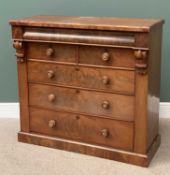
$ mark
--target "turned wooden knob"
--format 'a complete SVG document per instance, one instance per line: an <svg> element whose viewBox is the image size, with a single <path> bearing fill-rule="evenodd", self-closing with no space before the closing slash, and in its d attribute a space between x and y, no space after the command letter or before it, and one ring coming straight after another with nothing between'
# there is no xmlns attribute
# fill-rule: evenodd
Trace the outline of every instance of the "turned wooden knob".
<svg viewBox="0 0 170 175"><path fill-rule="evenodd" d="M50 128L54 128L56 125L56 121L54 120L50 120L48 124L48 125Z"/></svg>
<svg viewBox="0 0 170 175"><path fill-rule="evenodd" d="M56 98L55 94L49 94L48 96L48 100L51 102L54 102Z"/></svg>
<svg viewBox="0 0 170 175"><path fill-rule="evenodd" d="M109 59L109 53L108 52L104 52L102 55L102 60L104 61L108 61Z"/></svg>
<svg viewBox="0 0 170 175"><path fill-rule="evenodd" d="M54 49L50 48L49 47L46 51L46 55L47 57L51 57L54 53Z"/></svg>
<svg viewBox="0 0 170 175"><path fill-rule="evenodd" d="M75 70L78 71L81 69L79 67L75 67Z"/></svg>
<svg viewBox="0 0 170 175"><path fill-rule="evenodd" d="M108 76L103 76L102 79L102 83L106 85L109 84L110 81Z"/></svg>
<svg viewBox="0 0 170 175"><path fill-rule="evenodd" d="M55 76L55 74L53 70L49 70L47 73L48 78L51 79Z"/></svg>
<svg viewBox="0 0 170 175"><path fill-rule="evenodd" d="M108 101L103 101L102 106L102 108L107 109L109 109L110 105Z"/></svg>
<svg viewBox="0 0 170 175"><path fill-rule="evenodd" d="M104 137L108 137L109 135L109 131L106 129L102 129L101 131L101 135Z"/></svg>
<svg viewBox="0 0 170 175"><path fill-rule="evenodd" d="M75 89L75 93L80 93L80 90L79 89Z"/></svg>

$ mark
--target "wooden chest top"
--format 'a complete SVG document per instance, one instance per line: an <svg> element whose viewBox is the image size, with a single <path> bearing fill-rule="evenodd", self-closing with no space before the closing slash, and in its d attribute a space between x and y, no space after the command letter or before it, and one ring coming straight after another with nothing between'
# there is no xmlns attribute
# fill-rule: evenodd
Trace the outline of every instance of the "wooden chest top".
<svg viewBox="0 0 170 175"><path fill-rule="evenodd" d="M89 17L69 16L36 16L32 17L18 20L11 20L9 24L23 26L45 27L65 28L84 29L107 30L118 31L141 32L148 32L154 27L158 25L160 25L164 23L164 21L160 19L131 19L125 18L119 19L121 18L105 17Z"/></svg>

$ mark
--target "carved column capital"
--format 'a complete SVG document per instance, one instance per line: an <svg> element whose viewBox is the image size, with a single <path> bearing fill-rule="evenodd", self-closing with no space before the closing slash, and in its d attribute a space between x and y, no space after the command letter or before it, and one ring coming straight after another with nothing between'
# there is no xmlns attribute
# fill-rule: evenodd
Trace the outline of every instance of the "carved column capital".
<svg viewBox="0 0 170 175"><path fill-rule="evenodd" d="M147 51L139 50L135 50L134 53L135 59L136 57L136 62L135 66L137 73L139 73L141 75L145 75L147 72L148 65L147 60Z"/></svg>
<svg viewBox="0 0 170 175"><path fill-rule="evenodd" d="M13 47L18 50L19 48L20 50L23 46L22 42L20 41L13 41Z"/></svg>
<svg viewBox="0 0 170 175"><path fill-rule="evenodd" d="M13 46L16 50L16 54L17 60L20 64L21 63L25 62L24 55L24 51L23 42L21 41L15 41L14 39L13 44Z"/></svg>

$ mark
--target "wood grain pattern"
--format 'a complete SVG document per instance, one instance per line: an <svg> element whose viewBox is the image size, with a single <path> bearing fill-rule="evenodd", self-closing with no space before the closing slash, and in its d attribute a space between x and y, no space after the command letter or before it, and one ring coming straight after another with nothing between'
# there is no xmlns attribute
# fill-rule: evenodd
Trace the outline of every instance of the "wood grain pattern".
<svg viewBox="0 0 170 175"><path fill-rule="evenodd" d="M113 45L123 47L131 47L135 45L135 39L134 34L128 32L123 34L118 32L102 31L90 30L86 31L88 30L68 29L64 29L36 28L25 28L23 36L24 40L29 41L51 42L66 43L74 44L72 43L83 44L88 44L93 45L91 44L102 45L106 45L111 46Z"/></svg>
<svg viewBox="0 0 170 175"><path fill-rule="evenodd" d="M89 91L81 90L73 88L67 88L51 86L38 84L29 84L29 104L33 106L37 106L54 110L57 109L69 110L69 111L85 113L90 114L96 114L102 116L107 116L113 118L118 118L119 120L132 121L134 118L134 97L132 96L126 96L122 95L110 94L98 92L93 92L93 98L91 98L92 93ZM106 109L102 107L102 105L104 101L108 101L110 106ZM54 94L55 98L52 102L47 99L50 94Z"/></svg>
<svg viewBox="0 0 170 175"><path fill-rule="evenodd" d="M117 67L134 68L135 66L135 62L134 51L130 49L109 48L102 47L100 47L81 46L80 45L79 52L79 64L101 65L109 66L113 67ZM104 53L108 53L109 57L107 61L102 60L102 57Z"/></svg>
<svg viewBox="0 0 170 175"><path fill-rule="evenodd" d="M92 89L97 90L103 90L107 92L126 94L134 95L134 92L135 76L134 71L114 70L102 69L98 68L94 68L71 66L65 65L51 64L35 62L28 61L28 78L29 82L48 83L59 85L79 87ZM49 75L51 72L51 76Z"/></svg>
<svg viewBox="0 0 170 175"><path fill-rule="evenodd" d="M24 31L22 27L20 26L12 26L12 37L14 40L14 38L23 40L21 39L23 39L23 35Z"/></svg>
<svg viewBox="0 0 170 175"><path fill-rule="evenodd" d="M136 73L136 90L135 88L136 93L135 98L135 132L134 147L134 151L137 153L145 154L147 151L146 144L147 146L147 139L146 141L147 133L147 116L148 118L147 111L147 103L148 103L147 99L147 95L146 95L148 91L148 74L144 75L139 75L141 74Z"/></svg>
<svg viewBox="0 0 170 175"><path fill-rule="evenodd" d="M32 133L19 132L18 136L18 140L22 142L34 144L58 149L71 151L73 152L80 153L88 155L96 156L109 159L127 163L145 167L149 167L148 166L152 158L156 152L160 144L160 136L157 136L151 146L150 149L147 154L139 154L132 152L125 151L107 147L89 144L83 142L79 142L73 141L67 139L63 139L55 137L51 137L43 135Z"/></svg>
<svg viewBox="0 0 170 175"><path fill-rule="evenodd" d="M149 150L151 143L152 145L152 140L156 138L156 137L159 132L159 114L160 94L160 84L161 76L160 78L161 72L161 53L162 29L156 27L150 35L149 40L150 49L151 47L152 49L150 52L149 67L148 72L149 76L148 81L148 104L147 108L148 108L147 128L147 149Z"/></svg>
<svg viewBox="0 0 170 175"><path fill-rule="evenodd" d="M43 43L28 43L27 46L27 57L28 59L32 59L49 60L59 62L66 62L75 63L76 61L76 46L68 45L53 44L47 43L49 44ZM52 55L51 56L47 56L48 49L52 49L53 51Z"/></svg>
<svg viewBox="0 0 170 175"><path fill-rule="evenodd" d="M28 88L27 67L27 63L25 59L25 62L20 62L19 60L17 65L18 71L18 75L19 89L20 106L20 117L21 127L21 131L25 132L29 132L30 131L29 124L29 117L28 100ZM21 47L19 52L23 54L24 60L25 58L24 53L25 49L22 43L21 46Z"/></svg>
<svg viewBox="0 0 170 175"><path fill-rule="evenodd" d="M28 26L44 27L65 28L73 28L86 29L105 30L122 31L143 32L149 32L151 28L152 28L158 25L163 25L164 21L160 19L156 20L157 19L132 19L124 18L102 17L90 17L70 16L36 16L32 17L23 19L11 20L10 23L11 25Z"/></svg>
<svg viewBox="0 0 170 175"><path fill-rule="evenodd" d="M136 67L135 66L135 62L134 51L131 49L123 49L115 48L101 47L81 46L75 46L64 44L59 44L33 43L29 43L27 47L27 55L28 59L32 59L47 60L58 62L64 62L75 63L76 61L76 47L80 48L78 50L79 64L84 65L88 64L93 65L99 65L115 67L132 68ZM108 53L108 61L104 61L103 62L102 57L104 53ZM53 49L53 53L51 56L47 56L47 52L49 48Z"/></svg>
<svg viewBox="0 0 170 175"><path fill-rule="evenodd" d="M60 112L52 112L52 111L33 108L31 108L30 111L30 128L32 132L34 132L62 138L86 142L86 143L90 143L108 146L111 147L118 148L130 151L132 151L133 147L133 123L116 121L100 118L100 119L95 117L80 115L73 114ZM56 122L56 126L53 127L55 128L49 128L48 124L50 120L54 120ZM107 136L102 135L102 130L105 129L109 132Z"/></svg>

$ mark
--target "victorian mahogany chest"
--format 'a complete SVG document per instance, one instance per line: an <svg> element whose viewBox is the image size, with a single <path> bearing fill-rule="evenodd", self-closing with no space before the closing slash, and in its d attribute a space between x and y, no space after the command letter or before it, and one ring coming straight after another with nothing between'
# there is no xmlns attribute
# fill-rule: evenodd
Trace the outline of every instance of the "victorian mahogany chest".
<svg viewBox="0 0 170 175"><path fill-rule="evenodd" d="M160 144L160 137L158 133L159 113L160 68L161 46L162 29L163 21L151 19L146 20L142 19L125 19L98 17L87 17L37 16L24 19L11 21L12 29L13 46L16 50L16 54L18 65L19 93L20 99L21 129L18 135L19 141L29 143L81 153L115 160L143 166L147 166Z"/></svg>

